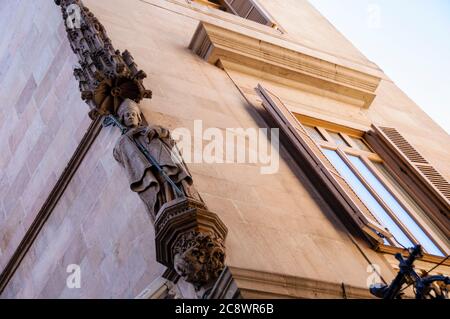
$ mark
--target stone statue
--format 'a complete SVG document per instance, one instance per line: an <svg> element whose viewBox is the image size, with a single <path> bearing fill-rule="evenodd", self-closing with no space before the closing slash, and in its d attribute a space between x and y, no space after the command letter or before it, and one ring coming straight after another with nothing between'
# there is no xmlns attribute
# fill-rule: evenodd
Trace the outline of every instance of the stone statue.
<svg viewBox="0 0 450 319"><path fill-rule="evenodd" d="M114 157L124 168L127 174L131 190L139 194L139 195L146 205L154 223L158 212L162 205L175 199L183 196L195 199L200 200L200 196L193 186L193 180L186 165L182 159L180 154L175 146L175 141L171 138L169 130L157 125L142 125L141 111L138 105L130 99L126 99L121 104L117 112L120 122L129 129L118 141L114 149ZM165 173L166 177L170 178L178 188L182 194L178 194L172 185L163 175L156 166L151 163L136 145L135 141L141 144L159 165Z"/></svg>

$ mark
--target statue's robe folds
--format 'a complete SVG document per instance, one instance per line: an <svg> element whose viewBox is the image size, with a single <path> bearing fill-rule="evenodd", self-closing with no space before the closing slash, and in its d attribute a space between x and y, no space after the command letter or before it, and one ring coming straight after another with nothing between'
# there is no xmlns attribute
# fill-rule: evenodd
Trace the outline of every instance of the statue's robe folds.
<svg viewBox="0 0 450 319"><path fill-rule="evenodd" d="M187 197L198 199L200 197L193 186L193 180L184 162L182 159L168 130L159 126L142 126L144 127L132 128L119 139L114 149L114 157L124 168L127 174L131 190L139 195L146 205L154 222L159 209L163 204L177 198L176 194L169 182L163 178L152 164L139 149L133 140L133 137L142 144L153 158L170 178Z"/></svg>

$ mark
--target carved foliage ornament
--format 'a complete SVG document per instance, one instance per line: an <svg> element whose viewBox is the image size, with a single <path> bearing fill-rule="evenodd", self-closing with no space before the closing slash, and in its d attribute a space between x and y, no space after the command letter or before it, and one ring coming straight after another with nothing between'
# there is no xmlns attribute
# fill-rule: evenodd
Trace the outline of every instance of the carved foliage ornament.
<svg viewBox="0 0 450 319"><path fill-rule="evenodd" d="M144 88L143 79L147 77L144 71L138 70L133 58L128 51L121 52L114 49L104 27L92 13L84 6L80 0L55 0L55 3L61 7L68 37L73 52L77 55L80 67L74 69L74 75L79 83L82 98L91 108L90 116L114 114L122 102L127 98L137 102L145 98L151 98L152 92Z"/></svg>
<svg viewBox="0 0 450 319"><path fill-rule="evenodd" d="M174 267L177 273L185 280L199 286L207 284L218 278L225 267L225 247L222 239L212 232L204 233L192 231L182 235L174 248Z"/></svg>
<svg viewBox="0 0 450 319"><path fill-rule="evenodd" d="M208 210L204 203L188 197L184 199L181 198L167 203L161 208L155 223L155 229L156 257L157 261L171 269L175 270L185 281L194 284L196 288L205 287L210 287L220 275L225 266L226 253L224 243L228 231L225 225L216 214Z"/></svg>

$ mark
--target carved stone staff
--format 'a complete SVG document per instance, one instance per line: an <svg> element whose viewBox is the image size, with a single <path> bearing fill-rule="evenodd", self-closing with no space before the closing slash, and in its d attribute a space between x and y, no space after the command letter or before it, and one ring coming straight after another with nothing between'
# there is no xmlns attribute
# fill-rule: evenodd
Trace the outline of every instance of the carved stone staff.
<svg viewBox="0 0 450 319"><path fill-rule="evenodd" d="M155 169L157 174L160 174L166 182L170 184L176 193L177 197L184 197L183 192L179 188L161 167L154 157L148 151L137 139L134 138L132 139L136 146L144 155L149 162ZM111 125L116 126L122 131L122 135L127 133L129 129L125 126L113 115L108 115L105 119L104 124L106 127Z"/></svg>
<svg viewBox="0 0 450 319"><path fill-rule="evenodd" d="M168 267L170 278L175 282L180 277L194 285L199 296L204 298L212 288L216 280L225 268L225 250L224 243L227 233L227 228L216 214L209 210L194 187L192 176L181 157L172 156L176 148L168 130L156 125L147 125L137 103L146 98L151 98L151 91L143 87L143 80L146 76L142 70L138 70L131 55L128 51L121 53L113 48L104 28L95 16L78 0L54 0L61 8L71 48L78 57L80 66L74 70L74 74L79 83L82 98L91 107L90 118L105 116L104 126L115 125L123 132L114 149L114 157L124 168L128 176L131 190L139 194L146 206L154 224L157 261Z"/></svg>

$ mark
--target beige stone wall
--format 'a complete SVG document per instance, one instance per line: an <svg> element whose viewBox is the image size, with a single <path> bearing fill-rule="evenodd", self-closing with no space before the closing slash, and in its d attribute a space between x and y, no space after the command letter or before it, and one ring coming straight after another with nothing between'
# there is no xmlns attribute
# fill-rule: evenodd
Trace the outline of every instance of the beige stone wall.
<svg viewBox="0 0 450 319"><path fill-rule="evenodd" d="M368 111L333 100L311 95L289 87L238 72L226 72L205 62L187 49L199 21L216 23L247 34L255 34L307 53L349 66L379 71L375 65L368 61L305 1L261 0L261 2L283 28L286 34L228 14L196 5L190 7L185 0L84 0L86 4L102 22L117 49L131 51L138 65L150 76L143 82L153 91L154 98L141 104L147 120L172 128L183 127L192 129L194 120L201 119L205 128L216 127L224 131L228 128L266 127L251 97L243 95L239 89L252 90L259 81L266 84L288 101L293 109L336 119L363 128L375 123L396 126L449 179L450 169L447 165L450 153L445 147L450 138L386 78L377 91L378 96ZM103 130L66 192L5 291L2 297L133 297L163 271L154 260L152 228L138 197L130 192L124 174L112 157L112 148L119 134L110 128ZM379 265L386 280L391 279L393 274L387 259L373 251L364 240L356 238L363 255L349 236L348 230L325 204L287 152L281 148L280 171L274 175L261 175L257 164L190 164L196 185L210 209L217 213L229 228L227 243L228 263L231 267L337 284L343 283L365 289L368 260ZM65 289L65 267L70 263L81 264L84 287L80 290ZM77 98L76 85L68 65L63 73L73 93L71 116L85 118L86 108ZM58 10L54 5L44 5L35 16L51 15L52 19L45 19L47 25L60 25ZM2 132L12 133L13 129L5 118L7 108L3 107L0 114ZM24 86L29 78L21 73L8 80ZM49 36L46 43L62 38L61 26L57 35ZM38 162L54 169L59 163L47 164L44 158ZM74 59L70 51L65 48L64 59ZM29 190L29 197L35 198L39 192ZM9 97L12 106L19 93ZM18 155L16 162L25 160L25 156ZM431 131L434 143L427 143ZM1 189L10 190L12 185L7 184ZM33 120L39 112L32 112L30 116ZM25 9L15 6L15 13ZM2 151L10 146L0 144ZM54 136L70 134L65 131ZM9 167L3 175L11 174ZM3 51L6 44L2 42L0 47Z"/></svg>

